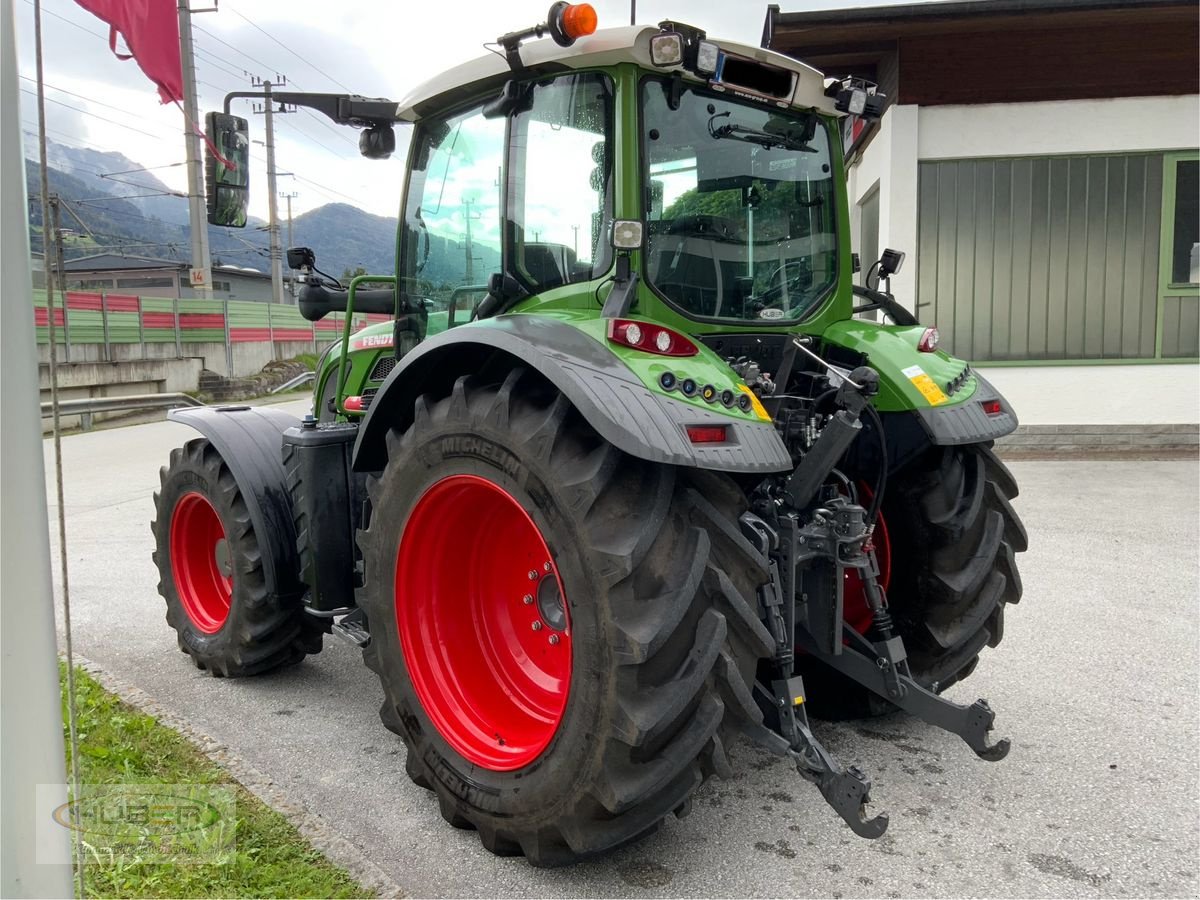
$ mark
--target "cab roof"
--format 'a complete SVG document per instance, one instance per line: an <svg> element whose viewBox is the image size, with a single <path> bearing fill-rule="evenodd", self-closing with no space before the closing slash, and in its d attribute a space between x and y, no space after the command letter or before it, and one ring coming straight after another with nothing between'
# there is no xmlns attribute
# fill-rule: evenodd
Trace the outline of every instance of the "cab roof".
<svg viewBox="0 0 1200 900"><path fill-rule="evenodd" d="M657 67L650 60L650 38L660 33L659 27L646 25L605 29L579 39L570 47L561 47L550 38L532 39L522 44L519 51L527 73L536 74L539 70L588 69L631 62L650 71L665 73L680 70L685 78L702 84L704 80L679 66ZM514 75L501 50L497 50L442 72L417 87L398 103L398 120L413 122L465 100ZM799 74L790 104L794 108L815 110L830 115L843 115L835 110L832 99L824 95L825 79L821 72L794 59L767 49L707 37L724 52L789 70Z"/></svg>

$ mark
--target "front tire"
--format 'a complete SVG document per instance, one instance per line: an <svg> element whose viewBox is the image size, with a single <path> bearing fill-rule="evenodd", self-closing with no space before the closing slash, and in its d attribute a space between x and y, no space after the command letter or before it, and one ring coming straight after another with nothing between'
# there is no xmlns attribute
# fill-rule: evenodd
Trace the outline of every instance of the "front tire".
<svg viewBox="0 0 1200 900"><path fill-rule="evenodd" d="M750 692L755 666L773 647L751 604L767 570L736 526L745 501L725 478L634 460L600 439L556 390L535 376L517 369L500 385L482 386L460 377L449 398L418 401L412 428L388 437L389 464L370 488L370 526L360 536L367 572L366 606L372 636L364 657L384 685L383 722L407 743L409 776L436 794L443 817L453 826L477 829L484 847L499 855L523 854L537 866L563 865L609 850L654 830L668 814L686 812L691 795L710 773L730 774L725 750L741 719L761 719Z"/></svg>
<svg viewBox="0 0 1200 900"><path fill-rule="evenodd" d="M304 613L298 597L284 598L268 584L262 562L262 549L239 485L218 451L207 439L198 438L171 452L169 465L160 469L161 491L154 493L156 516L151 525L157 547L151 556L160 571L159 593L165 599L167 623L177 632L179 646L199 668L219 677L239 677L259 674L290 665L321 649L323 626Z"/></svg>

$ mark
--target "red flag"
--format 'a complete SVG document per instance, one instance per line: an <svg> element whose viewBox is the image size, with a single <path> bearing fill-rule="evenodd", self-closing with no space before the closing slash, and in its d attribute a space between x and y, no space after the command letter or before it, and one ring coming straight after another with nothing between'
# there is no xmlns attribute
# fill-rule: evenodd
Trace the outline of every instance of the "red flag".
<svg viewBox="0 0 1200 900"><path fill-rule="evenodd" d="M142 71L156 84L162 103L179 102L183 97L177 6L175 0L75 0L78 4L110 25L110 47L120 59L134 58ZM130 54L121 54L116 52L116 39L119 32Z"/></svg>

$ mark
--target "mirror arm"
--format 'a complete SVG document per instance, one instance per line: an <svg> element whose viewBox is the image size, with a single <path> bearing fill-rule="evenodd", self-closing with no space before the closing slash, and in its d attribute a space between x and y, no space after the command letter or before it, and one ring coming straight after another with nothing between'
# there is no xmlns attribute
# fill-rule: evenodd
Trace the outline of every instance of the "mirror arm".
<svg viewBox="0 0 1200 900"><path fill-rule="evenodd" d="M382 98L367 98L357 95L346 94L272 91L269 99L283 104L306 107L322 113L337 124L358 127L386 126L397 122L398 103ZM224 101L224 112L229 113L233 99L267 99L266 92L240 91L226 94Z"/></svg>

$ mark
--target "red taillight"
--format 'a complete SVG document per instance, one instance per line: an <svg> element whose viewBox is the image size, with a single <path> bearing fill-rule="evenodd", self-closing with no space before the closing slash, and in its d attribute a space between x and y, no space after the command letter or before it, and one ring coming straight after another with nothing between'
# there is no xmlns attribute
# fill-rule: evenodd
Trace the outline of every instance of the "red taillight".
<svg viewBox="0 0 1200 900"><path fill-rule="evenodd" d="M343 402L343 406L346 411L357 412L361 412L364 408L362 396L347 396Z"/></svg>
<svg viewBox="0 0 1200 900"><path fill-rule="evenodd" d="M925 329L918 342L917 349L921 352L933 352L937 349L940 339L939 331L935 328L931 327Z"/></svg>
<svg viewBox="0 0 1200 900"><path fill-rule="evenodd" d="M986 415L991 416L1000 415L1003 411L1001 401L997 399L993 399L979 402Z"/></svg>
<svg viewBox="0 0 1200 900"><path fill-rule="evenodd" d="M692 443L722 443L726 441L727 430L727 426L723 425L715 426L687 426L686 430L689 438Z"/></svg>
<svg viewBox="0 0 1200 900"><path fill-rule="evenodd" d="M609 319L606 335L610 341L639 350L653 354L674 357L688 357L697 355L699 349L690 339L670 329L650 322L621 319Z"/></svg>

